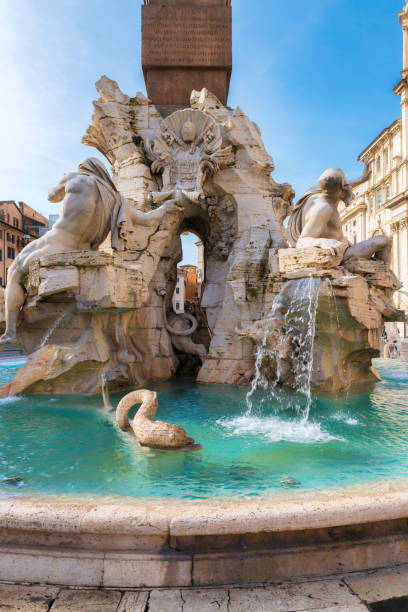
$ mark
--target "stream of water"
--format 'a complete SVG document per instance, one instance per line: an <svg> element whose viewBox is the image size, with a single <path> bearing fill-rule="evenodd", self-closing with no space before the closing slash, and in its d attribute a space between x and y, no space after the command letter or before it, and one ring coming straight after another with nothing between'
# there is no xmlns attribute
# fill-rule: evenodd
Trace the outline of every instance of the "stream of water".
<svg viewBox="0 0 408 612"><path fill-rule="evenodd" d="M316 323L316 314L319 296L323 282L328 281L310 277L287 282L275 299L269 316L266 322L263 337L257 348L255 363L255 373L246 400L247 407L246 416L259 414L260 409L268 400L273 400L279 406L286 411L288 398L287 393L283 394L278 384L282 374L282 364L285 360L285 356L290 350L291 354L290 362L293 375L293 386L295 393L292 398L296 412L301 423L306 423L309 418L312 401L311 385ZM270 338L276 328L279 329L277 342L271 346ZM286 312L282 314L282 304L287 304ZM255 393L261 391L261 395L257 393L255 402Z"/></svg>

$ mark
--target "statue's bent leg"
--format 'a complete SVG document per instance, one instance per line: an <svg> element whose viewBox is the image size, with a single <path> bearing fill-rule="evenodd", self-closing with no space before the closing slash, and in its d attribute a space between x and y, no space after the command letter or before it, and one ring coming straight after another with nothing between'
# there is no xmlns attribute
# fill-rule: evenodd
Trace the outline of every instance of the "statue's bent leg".
<svg viewBox="0 0 408 612"><path fill-rule="evenodd" d="M0 341L1 344L8 342L15 342L17 338L16 337L17 319L25 300L25 293L21 285L21 280L23 276L23 270L19 265L13 264L9 269L6 289L5 292L5 305L6 327L5 333L1 336Z"/></svg>
<svg viewBox="0 0 408 612"><path fill-rule="evenodd" d="M392 241L388 236L380 235L358 243L349 247L345 252L343 259L345 261L353 257L368 258L372 257L374 255L385 263L390 265L391 257Z"/></svg>

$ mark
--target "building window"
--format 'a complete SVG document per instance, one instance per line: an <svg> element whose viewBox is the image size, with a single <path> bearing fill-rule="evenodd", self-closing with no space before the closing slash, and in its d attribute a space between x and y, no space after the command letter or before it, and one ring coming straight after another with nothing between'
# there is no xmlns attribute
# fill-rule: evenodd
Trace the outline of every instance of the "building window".
<svg viewBox="0 0 408 612"><path fill-rule="evenodd" d="M12 247L7 247L7 255L9 259L14 259L15 257L15 249Z"/></svg>
<svg viewBox="0 0 408 612"><path fill-rule="evenodd" d="M388 166L389 162L389 149L387 149L389 148L385 149L384 154L385 165Z"/></svg>
<svg viewBox="0 0 408 612"><path fill-rule="evenodd" d="M388 201L391 197L391 187L392 186L388 185L386 187L386 201Z"/></svg>
<svg viewBox="0 0 408 612"><path fill-rule="evenodd" d="M357 222L355 219L353 222L353 227L356 227L357 226Z"/></svg>
<svg viewBox="0 0 408 612"><path fill-rule="evenodd" d="M369 212L372 214L374 211L374 196L370 196L369 205Z"/></svg>
<svg viewBox="0 0 408 612"><path fill-rule="evenodd" d="M0 239L3 238L3 230L0 230Z"/></svg>
<svg viewBox="0 0 408 612"><path fill-rule="evenodd" d="M176 287L176 294L179 294L180 292L180 291L179 287Z"/></svg>
<svg viewBox="0 0 408 612"><path fill-rule="evenodd" d="M2 253L2 249L0 249L0 261L4 260L3 259Z"/></svg>
<svg viewBox="0 0 408 612"><path fill-rule="evenodd" d="M377 208L379 211L382 207L382 191L381 189L377 191Z"/></svg>
<svg viewBox="0 0 408 612"><path fill-rule="evenodd" d="M381 170L381 156L378 156L376 162L376 168L377 172L380 172Z"/></svg>
<svg viewBox="0 0 408 612"><path fill-rule="evenodd" d="M179 310L180 308L180 304L178 301L176 304L176 310Z"/></svg>
<svg viewBox="0 0 408 612"><path fill-rule="evenodd" d="M14 217L13 220L13 226L17 228L19 227L19 223L17 218Z"/></svg>
<svg viewBox="0 0 408 612"><path fill-rule="evenodd" d="M348 229L348 224L346 224L345 229L345 230L347 234L349 227Z"/></svg>

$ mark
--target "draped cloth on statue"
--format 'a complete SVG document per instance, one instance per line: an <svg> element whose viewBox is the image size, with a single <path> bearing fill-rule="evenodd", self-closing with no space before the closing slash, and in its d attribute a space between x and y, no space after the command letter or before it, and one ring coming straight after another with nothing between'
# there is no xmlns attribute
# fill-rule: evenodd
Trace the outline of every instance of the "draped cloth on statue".
<svg viewBox="0 0 408 612"><path fill-rule="evenodd" d="M298 240L302 232L304 223L303 216L303 210L305 205L311 196L315 195L322 192L321 187L312 187L299 199L292 211L289 220L287 230L288 239L290 246L295 247Z"/></svg>
<svg viewBox="0 0 408 612"><path fill-rule="evenodd" d="M123 251L125 247L124 231L128 232L132 231L132 224L130 220L130 215L129 206L126 200L117 189L102 162L95 158L88 158L78 165L78 173L89 176L94 178L99 192L100 197L97 202L94 221L95 225L95 232L93 240L91 242L91 248L96 249L100 246L111 231L111 246L116 250Z"/></svg>

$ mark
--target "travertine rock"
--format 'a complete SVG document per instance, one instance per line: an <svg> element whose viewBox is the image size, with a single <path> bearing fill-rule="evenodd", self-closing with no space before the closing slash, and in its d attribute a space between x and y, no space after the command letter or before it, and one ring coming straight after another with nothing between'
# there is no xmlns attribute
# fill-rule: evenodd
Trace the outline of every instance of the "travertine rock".
<svg viewBox="0 0 408 612"><path fill-rule="evenodd" d="M59 346L55 360L46 364L46 375L33 382L23 370L14 387L14 392L29 391L99 392L102 373L113 390L133 386L141 387L151 380L171 378L180 363L173 348L181 341L171 336L166 326L176 279L176 267L182 256L180 234L190 229L200 237L205 247L206 273L200 318L205 326L197 331L197 339L184 341L184 350L198 354L203 363L199 375L201 381L235 384L246 384L252 375L253 347L250 341L242 341L235 330L241 322L250 324L260 318L269 307L275 293L268 275L273 274L279 280L277 249L286 244L279 229L283 208L289 206L293 193L289 185L278 185L271 177L274 163L265 150L259 129L239 108L232 110L225 107L207 90L192 93L191 108L174 113L164 120L156 108L141 94L131 98L122 93L115 82L104 77L96 84L100 97L95 106L93 121L84 138L85 143L98 148L111 163L116 191L124 197L132 210L152 214L155 202L179 202L179 207L164 215L154 224L126 224L119 229L124 250L119 252L105 241L98 251L58 252L31 263L26 286L26 301L20 316L18 334L19 340L30 357L30 367L35 367L36 359L45 367L40 347ZM91 363L83 377L81 364Z"/></svg>
<svg viewBox="0 0 408 612"><path fill-rule="evenodd" d="M342 388L365 376L372 356L377 352L379 334L384 318L395 320L399 315L392 302L392 292L401 285L386 265L369 259L350 258L342 264L344 245L330 246L330 240L300 249L287 248L282 218L292 207L293 191L289 184L278 185L271 176L275 164L264 148L259 128L238 108L229 110L209 91L192 92L191 107L164 117L141 93L131 98L122 93L116 83L104 77L96 84L100 97L84 141L104 154L111 163L114 178L113 193L131 222L105 220L103 235L112 227L114 240L100 242L98 251L89 245L54 250L30 261L24 306L19 316L18 339L29 356L29 363L2 393L35 392L91 393L100 391L102 377L112 390L145 386L148 381L171 378L180 366L181 354L197 355L202 363L197 379L202 382L247 385L254 374L255 345L264 322L268 319L276 294L284 288L284 282L311 276L330 280L332 293L336 296L344 325L337 357L329 357L329 346L340 333L330 324L325 327L325 296L319 306L317 372L314 382L320 388ZM176 334L171 307L178 263L182 258L180 235L190 230L200 237L205 249L205 275L198 328L194 336ZM342 380L342 362L350 363L349 372Z"/></svg>
<svg viewBox="0 0 408 612"><path fill-rule="evenodd" d="M303 270L307 271L308 269L317 270L325 270L337 267L342 262L342 254L335 254L332 250L316 247L310 247L306 248L288 248L279 250L279 268L282 275L292 272L297 272Z"/></svg>
<svg viewBox="0 0 408 612"><path fill-rule="evenodd" d="M44 297L62 292L66 292L77 291L79 288L79 275L77 267L57 267L57 266L51 269L47 268L40 268L38 295L40 297Z"/></svg>

